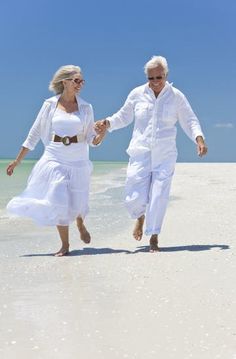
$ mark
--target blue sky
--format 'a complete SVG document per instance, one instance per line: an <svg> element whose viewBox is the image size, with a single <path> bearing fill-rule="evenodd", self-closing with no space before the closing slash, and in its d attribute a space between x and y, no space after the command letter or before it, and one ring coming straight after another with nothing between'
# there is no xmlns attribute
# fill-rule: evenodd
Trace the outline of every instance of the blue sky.
<svg viewBox="0 0 236 359"><path fill-rule="evenodd" d="M96 119L110 115L120 108L131 89L146 82L142 67L152 55L162 55L167 58L170 70L169 80L186 95L200 120L209 146L209 155L202 161L209 162L234 162L236 158L235 78L236 72L236 2L232 0L219 1L201 0L161 0L137 0L61 1L43 0L37 1L27 0L2 0L0 19L0 67L2 84L0 114L2 131L0 146L0 158L15 157L44 99L52 95L48 90L48 84L53 74L61 65L74 64L81 66L86 80L81 96L93 105ZM126 150L132 131L132 126L110 134L99 148L91 150L91 159L96 160L127 160ZM196 155L195 146L179 128L177 142L180 161L200 161ZM42 151L41 145L27 157L37 158Z"/></svg>

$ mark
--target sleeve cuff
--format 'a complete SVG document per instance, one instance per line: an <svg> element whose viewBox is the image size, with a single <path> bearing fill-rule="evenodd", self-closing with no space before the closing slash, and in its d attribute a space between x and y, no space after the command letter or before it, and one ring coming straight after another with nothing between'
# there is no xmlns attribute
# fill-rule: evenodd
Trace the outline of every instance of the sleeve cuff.
<svg viewBox="0 0 236 359"><path fill-rule="evenodd" d="M114 119L113 121L112 117L106 117L106 120L108 120L110 124L109 128L107 128L107 130L108 132L112 132L114 129L114 125L113 127Z"/></svg>
<svg viewBox="0 0 236 359"><path fill-rule="evenodd" d="M196 133L194 134L194 138L193 139L195 143L197 143L196 139L199 135L200 136L204 139L202 140L205 140L205 137L203 133L201 132Z"/></svg>
<svg viewBox="0 0 236 359"><path fill-rule="evenodd" d="M22 147L24 147L30 150L31 151L35 150L34 149L34 147L30 145L28 141L27 140L23 142Z"/></svg>

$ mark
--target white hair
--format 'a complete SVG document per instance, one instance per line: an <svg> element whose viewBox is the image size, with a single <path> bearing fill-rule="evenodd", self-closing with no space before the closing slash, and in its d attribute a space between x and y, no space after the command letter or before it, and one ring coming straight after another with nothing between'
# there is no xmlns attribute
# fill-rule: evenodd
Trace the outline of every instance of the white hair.
<svg viewBox="0 0 236 359"><path fill-rule="evenodd" d="M57 94L58 94L62 93L64 88L63 84L63 80L66 79L72 78L75 74L79 74L77 75L82 76L81 68L79 66L71 65L66 65L59 68L54 75L49 85L49 90L54 92Z"/></svg>
<svg viewBox="0 0 236 359"><path fill-rule="evenodd" d="M154 56L145 64L144 69L144 71L146 75L148 74L148 70L151 69L155 68L159 66L161 66L164 70L166 76L168 73L168 64L166 58L162 56Z"/></svg>

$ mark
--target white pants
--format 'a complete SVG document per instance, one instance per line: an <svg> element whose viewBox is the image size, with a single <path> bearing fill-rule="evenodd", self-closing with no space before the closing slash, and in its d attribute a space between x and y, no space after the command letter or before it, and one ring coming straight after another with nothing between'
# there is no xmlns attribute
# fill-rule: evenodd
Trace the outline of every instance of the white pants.
<svg viewBox="0 0 236 359"><path fill-rule="evenodd" d="M146 217L146 228L145 235L160 234L162 225L168 202L171 183L174 172L177 154L173 153L167 158L160 160L157 153L154 151L130 158L127 171L125 204L132 218L138 218L144 214Z"/></svg>

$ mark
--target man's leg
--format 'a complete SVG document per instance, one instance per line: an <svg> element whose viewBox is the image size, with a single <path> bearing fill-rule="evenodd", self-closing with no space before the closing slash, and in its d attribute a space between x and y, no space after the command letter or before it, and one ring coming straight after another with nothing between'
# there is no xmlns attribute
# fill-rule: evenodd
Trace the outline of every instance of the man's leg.
<svg viewBox="0 0 236 359"><path fill-rule="evenodd" d="M136 240L141 240L143 233L143 227L145 218L146 206L148 202L148 198L150 187L151 180L150 165L150 158L147 156L143 157L139 157L139 160L131 159L128 166L127 173L126 186L125 190L126 190L125 204L128 211L131 217L136 219L135 226L134 225L133 235Z"/></svg>
<svg viewBox="0 0 236 359"><path fill-rule="evenodd" d="M146 229L145 233L148 235L151 235L150 242L150 249L158 250L158 235L161 231L163 221L166 211L168 203L171 184L172 179L174 172L175 162L173 163L166 163L162 164L155 168L152 173L152 182L150 187L149 200L146 212Z"/></svg>
<svg viewBox="0 0 236 359"><path fill-rule="evenodd" d="M158 244L158 234L153 234L150 239L150 249L149 251L153 253L153 252L157 252L161 250L159 249Z"/></svg>

